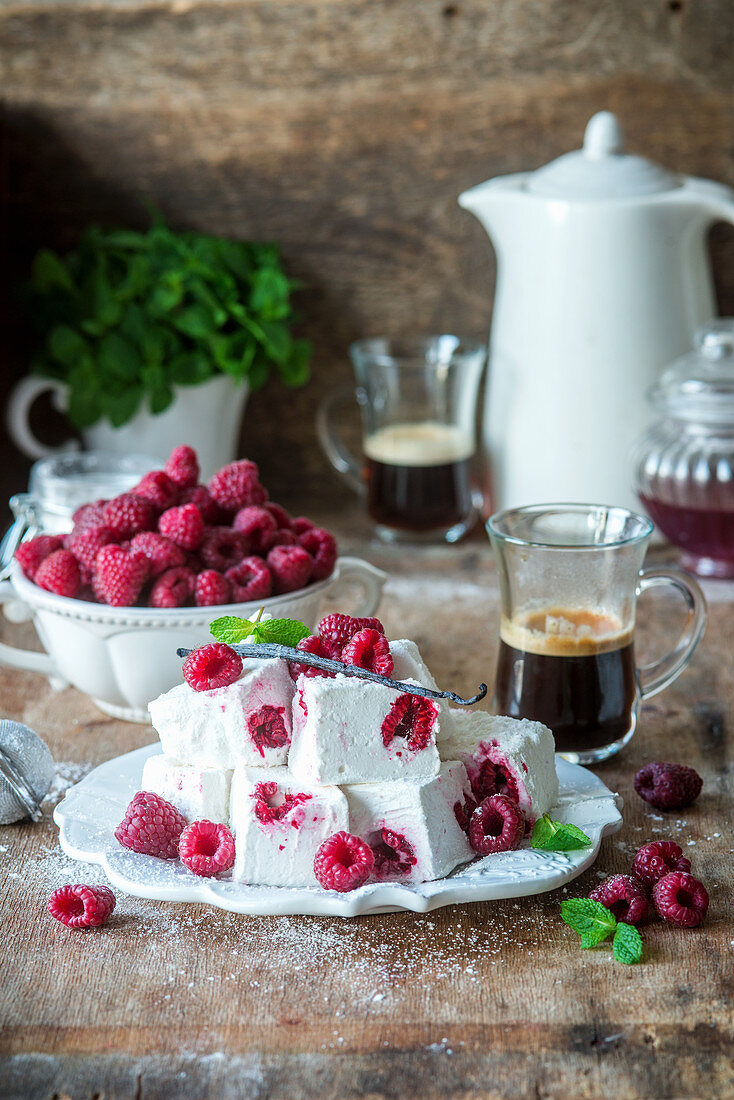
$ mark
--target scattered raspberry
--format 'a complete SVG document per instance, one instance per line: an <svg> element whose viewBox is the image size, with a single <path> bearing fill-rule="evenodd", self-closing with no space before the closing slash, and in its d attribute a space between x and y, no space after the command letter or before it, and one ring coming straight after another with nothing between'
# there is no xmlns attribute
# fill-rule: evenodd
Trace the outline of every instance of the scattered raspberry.
<svg viewBox="0 0 734 1100"><path fill-rule="evenodd" d="M618 920L630 924L637 925L647 916L649 905L644 886L640 880L629 875L617 874L606 879L590 892L589 898L602 904L611 911Z"/></svg>
<svg viewBox="0 0 734 1100"><path fill-rule="evenodd" d="M258 469L255 463L248 460L241 460L223 467L209 480L208 489L211 496L221 507L230 512L235 512L244 507L263 504L267 499L267 493L260 483Z"/></svg>
<svg viewBox="0 0 734 1100"><path fill-rule="evenodd" d="M370 670L384 676L390 676L393 670L394 664L387 639L384 635L375 630L366 629L357 632L346 644L342 650L342 659L345 663Z"/></svg>
<svg viewBox="0 0 734 1100"><path fill-rule="evenodd" d="M291 522L289 514L283 507L275 503L268 501L263 505L271 514L276 521L277 528L280 530L286 530L290 531Z"/></svg>
<svg viewBox="0 0 734 1100"><path fill-rule="evenodd" d="M677 871L663 876L654 885L652 897L656 911L663 920L679 927L688 928L697 927L703 920L709 907L709 897L706 889L700 881L688 873Z"/></svg>
<svg viewBox="0 0 734 1100"><path fill-rule="evenodd" d="M315 527L314 523L306 517L300 516L291 519L291 528L297 537L305 532Z"/></svg>
<svg viewBox="0 0 734 1100"><path fill-rule="evenodd" d="M41 588L61 596L74 597L77 593L81 585L81 575L79 565L73 553L67 549L57 549L41 562L35 574L35 583Z"/></svg>
<svg viewBox="0 0 734 1100"><path fill-rule="evenodd" d="M235 682L242 674L242 659L231 647L223 643L214 642L194 649L186 658L183 665L183 675L187 684L195 691L205 691L227 686Z"/></svg>
<svg viewBox="0 0 734 1100"><path fill-rule="evenodd" d="M313 568L313 560L310 554L300 546L276 546L267 554L267 564L272 577L275 594L284 594L304 587L308 582L311 576Z"/></svg>
<svg viewBox="0 0 734 1100"><path fill-rule="evenodd" d="M327 616L319 622L316 632L322 639L329 640L337 644L340 650L356 633L362 630L375 630L382 634L386 633L380 620L375 618L357 618L339 613L335 613Z"/></svg>
<svg viewBox="0 0 734 1100"><path fill-rule="evenodd" d="M381 729L383 743L387 748L396 737L406 738L408 748L415 752L424 749L431 743L431 737L437 714L437 707L430 699L406 693L398 697L393 704L389 713L383 721Z"/></svg>
<svg viewBox="0 0 734 1100"><path fill-rule="evenodd" d="M103 525L92 527L85 527L79 533L73 532L69 542L69 548L79 563L82 579L89 581L94 570L97 553L103 546L112 544L117 540L113 530Z"/></svg>
<svg viewBox="0 0 734 1100"><path fill-rule="evenodd" d="M671 841L661 841L649 843L640 848L634 857L632 869L634 874L650 889L658 879L674 871L689 872L691 868L690 861L683 856L682 850L679 845Z"/></svg>
<svg viewBox="0 0 734 1100"><path fill-rule="evenodd" d="M412 867L416 865L417 861L414 848L404 835L383 827L371 845L374 861L373 874L380 881L391 877L409 874Z"/></svg>
<svg viewBox="0 0 734 1100"><path fill-rule="evenodd" d="M159 532L186 551L194 551L201 544L204 534L204 520L194 504L171 507L160 516L158 523Z"/></svg>
<svg viewBox="0 0 734 1100"><path fill-rule="evenodd" d="M197 485L200 474L198 459L195 450L189 446L182 445L175 448L171 453L164 467L165 474L181 489L193 488Z"/></svg>
<svg viewBox="0 0 734 1100"><path fill-rule="evenodd" d="M59 536L39 535L19 545L15 552L15 558L18 562L25 576L30 580L34 580L39 567L46 558L64 546L62 540Z"/></svg>
<svg viewBox="0 0 734 1100"><path fill-rule="evenodd" d="M150 577L156 577L167 570L184 564L186 560L184 551L164 536L152 531L139 533L132 538L130 545L130 553L134 556L143 557L147 560Z"/></svg>
<svg viewBox="0 0 734 1100"><path fill-rule="evenodd" d="M216 525L222 517L222 511L209 494L205 486L198 485L191 488L183 489L179 492L176 503L182 505L189 503L193 504L198 508L206 525Z"/></svg>
<svg viewBox="0 0 734 1100"><path fill-rule="evenodd" d="M115 837L122 846L139 854L145 854L168 860L177 859L180 834L187 825L187 821L172 804L153 792L138 792L128 806L124 818L114 831Z"/></svg>
<svg viewBox="0 0 734 1100"><path fill-rule="evenodd" d="M283 821L291 811L312 798L310 794L302 793L282 792L275 781L257 783L251 796L255 801L254 811L256 816L261 823L266 824Z"/></svg>
<svg viewBox="0 0 734 1100"><path fill-rule="evenodd" d="M656 808L664 810L682 809L691 804L698 797L704 781L694 769L679 764L659 762L651 762L638 771L634 778L634 786L637 793L647 802Z"/></svg>
<svg viewBox="0 0 734 1100"><path fill-rule="evenodd" d="M181 861L196 875L202 877L213 877L232 868L235 860L235 843L231 831L224 825L205 820L200 820L187 825L181 833L179 840L179 852Z"/></svg>
<svg viewBox="0 0 734 1100"><path fill-rule="evenodd" d="M196 578L195 593L194 592L196 606L214 606L228 603L231 599L231 585L225 576L217 571L209 569L201 571Z"/></svg>
<svg viewBox="0 0 734 1100"><path fill-rule="evenodd" d="M48 901L48 911L54 918L70 928L80 928L99 927L107 921L115 908L116 900L111 890L105 886L95 887L83 884L63 886L54 891Z"/></svg>
<svg viewBox="0 0 734 1100"><path fill-rule="evenodd" d="M173 504L178 493L178 487L167 474L162 471L152 471L145 475L137 485L132 489L133 493L146 499L159 511L165 510Z"/></svg>
<svg viewBox="0 0 734 1100"><path fill-rule="evenodd" d="M481 803L473 813L470 822L468 836L472 848L481 855L517 849L525 831L525 817L516 802L503 795L492 795Z"/></svg>
<svg viewBox="0 0 734 1100"><path fill-rule="evenodd" d="M241 534L246 539L251 551L261 553L270 546L270 541L275 534L277 527L276 521L271 512L260 506L249 506L238 511L233 521L233 528Z"/></svg>
<svg viewBox="0 0 734 1100"><path fill-rule="evenodd" d="M471 783L473 793L479 803L495 794L501 794L519 803L518 787L514 775L503 765L485 759L474 774Z"/></svg>
<svg viewBox="0 0 734 1100"><path fill-rule="evenodd" d="M304 652L335 660L341 660L341 651L337 644L328 640L313 635L302 639L297 643L296 648ZM294 680L300 675L307 677L322 676L328 678L334 678L336 673L291 661L289 665L290 674Z"/></svg>
<svg viewBox="0 0 734 1100"><path fill-rule="evenodd" d="M106 526L112 529L118 539L130 538L139 532L153 529L155 525L157 512L156 508L146 499L133 493L124 493L110 500L104 508L103 521Z"/></svg>
<svg viewBox="0 0 734 1100"><path fill-rule="evenodd" d="M314 873L317 880L324 889L345 893L357 889L365 883L371 874L375 861L373 852L369 845L358 837L345 831L341 831L333 834L321 844L317 851L314 862Z"/></svg>
<svg viewBox="0 0 734 1100"><path fill-rule="evenodd" d="M279 748L289 743L289 737L284 720L284 708L265 704L249 714L247 718L248 728L252 741L263 759L265 748Z"/></svg>
<svg viewBox="0 0 734 1100"><path fill-rule="evenodd" d="M167 570L156 579L152 587L148 601L148 606L159 608L175 608L184 606L193 595L195 590L197 578L195 572L184 566L179 566Z"/></svg>
<svg viewBox="0 0 734 1100"><path fill-rule="evenodd" d="M135 556L123 548L115 545L109 545L102 548L97 555L93 580L94 590L97 596L110 606L132 606L136 601L148 576L148 563L143 558Z"/></svg>
<svg viewBox="0 0 734 1100"><path fill-rule="evenodd" d="M337 554L337 542L333 535L328 531L322 528L313 527L301 534L298 538L299 544L314 558L314 563L311 578L313 582L328 578L332 573L336 564Z"/></svg>
<svg viewBox="0 0 734 1100"><path fill-rule="evenodd" d="M80 506L73 514L72 518L75 533L80 532L83 528L91 526L99 526L104 524L104 510L109 501L105 499L101 499L94 502Z"/></svg>
<svg viewBox="0 0 734 1100"><path fill-rule="evenodd" d="M240 563L248 552L247 543L242 535L228 527L218 526L205 531L202 543L199 549L200 556L206 567L223 572Z"/></svg>
<svg viewBox="0 0 734 1100"><path fill-rule="evenodd" d="M463 803L458 801L454 804L453 809L457 822L461 830L467 834L472 816L477 807L477 802L471 795L465 795Z"/></svg>
<svg viewBox="0 0 734 1100"><path fill-rule="evenodd" d="M234 602L246 602L268 597L271 593L272 587L272 578L267 566L263 560L256 556L250 556L245 558L237 565L226 570L225 575L232 585L232 594Z"/></svg>

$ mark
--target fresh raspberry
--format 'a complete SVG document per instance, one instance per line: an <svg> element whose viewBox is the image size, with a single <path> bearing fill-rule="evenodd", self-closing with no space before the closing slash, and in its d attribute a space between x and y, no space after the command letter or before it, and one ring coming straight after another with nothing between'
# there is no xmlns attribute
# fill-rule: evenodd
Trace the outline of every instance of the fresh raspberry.
<svg viewBox="0 0 734 1100"><path fill-rule="evenodd" d="M651 888L657 880L674 871L689 872L691 868L690 861L683 856L682 850L679 845L671 841L650 842L640 848L634 858L632 868L633 874L637 876L647 888Z"/></svg>
<svg viewBox="0 0 734 1100"><path fill-rule="evenodd" d="M357 632L342 649L342 660L347 664L355 665L389 677L393 670L394 664L387 639L384 635L375 630L366 629Z"/></svg>
<svg viewBox="0 0 734 1100"><path fill-rule="evenodd" d="M457 823L462 831L468 834L471 818L478 805L475 799L469 795L465 795L463 802L458 801L454 803L453 810Z"/></svg>
<svg viewBox="0 0 734 1100"><path fill-rule="evenodd" d="M284 529L278 529L264 541L264 554L276 546L293 546L298 545L298 540L295 534L291 530L283 528Z"/></svg>
<svg viewBox="0 0 734 1100"><path fill-rule="evenodd" d="M223 572L240 563L248 553L247 541L241 534L227 527L217 526L206 530L199 551L202 560L206 567Z"/></svg>
<svg viewBox="0 0 734 1100"><path fill-rule="evenodd" d="M250 736L257 750L264 759L264 748L279 748L288 744L289 739L284 720L284 708L265 704L249 714L247 718L247 723Z"/></svg>
<svg viewBox="0 0 734 1100"><path fill-rule="evenodd" d="M196 573L184 566L179 566L167 570L156 579L151 589L147 606L159 608L175 608L184 606L194 593L196 585Z"/></svg>
<svg viewBox="0 0 734 1100"><path fill-rule="evenodd" d="M294 809L312 798L310 794L302 793L282 792L275 781L257 783L251 796L255 800L254 813L258 820L263 824L269 824L282 821Z"/></svg>
<svg viewBox="0 0 734 1100"><path fill-rule="evenodd" d="M112 544L117 540L113 530L103 525L99 526L83 528L79 533L73 533L69 541L69 548L79 563L83 581L89 581L94 570L97 553L104 546Z"/></svg>
<svg viewBox="0 0 734 1100"><path fill-rule="evenodd" d="M114 832L115 837L122 846L139 854L146 854L169 861L178 858L178 848L180 835L188 823L181 813L169 802L153 792L137 792L128 806L123 819Z"/></svg>
<svg viewBox="0 0 734 1100"><path fill-rule="evenodd" d="M518 787L514 775L503 765L485 759L473 777L471 783L472 791L478 802L481 802L495 794L504 795L519 803Z"/></svg>
<svg viewBox="0 0 734 1100"><path fill-rule="evenodd" d="M361 887L368 879L376 862L371 847L358 837L342 830L333 834L318 847L314 861L314 873L317 880L324 889L345 893Z"/></svg>
<svg viewBox="0 0 734 1100"><path fill-rule="evenodd" d="M617 874L606 879L590 892L589 897L607 907L618 920L630 924L637 925L647 916L649 905L644 886L640 880L630 875Z"/></svg>
<svg viewBox="0 0 734 1100"><path fill-rule="evenodd" d="M299 536L305 532L315 527L314 523L306 517L300 516L291 519L291 528L296 535Z"/></svg>
<svg viewBox="0 0 734 1100"><path fill-rule="evenodd" d="M189 503L193 504L198 508L206 525L213 525L219 522L223 514L219 506L210 496L205 486L199 485L193 487L180 490L175 503L182 505Z"/></svg>
<svg viewBox="0 0 734 1100"><path fill-rule="evenodd" d="M525 817L516 802L503 795L492 795L481 803L473 813L470 822L468 836L472 848L481 855L517 849L525 831Z"/></svg>
<svg viewBox="0 0 734 1100"><path fill-rule="evenodd" d="M133 537L130 544L130 553L134 556L146 558L148 565L150 577L156 577L167 570L184 564L186 560L184 551L168 539L158 533L150 531L141 533Z"/></svg>
<svg viewBox="0 0 734 1100"><path fill-rule="evenodd" d="M78 533L84 528L92 526L99 526L104 524L104 512L106 505L110 502L106 499L101 499L94 502L82 505L73 513L72 519L74 526L74 533Z"/></svg>
<svg viewBox="0 0 734 1100"><path fill-rule="evenodd" d="M313 635L302 639L297 643L296 648L304 652L335 660L341 660L341 651L337 644L328 640ZM334 678L337 673L290 661L289 666L291 677L295 680L300 675L307 677L322 676L328 678Z"/></svg>
<svg viewBox="0 0 734 1100"><path fill-rule="evenodd" d="M159 511L165 510L173 504L179 489L169 476L162 471L152 471L145 475L137 485L132 489L133 493L149 501Z"/></svg>
<svg viewBox="0 0 734 1100"><path fill-rule="evenodd" d="M187 684L195 691L206 691L227 686L235 682L242 674L242 659L231 647L223 643L214 642L194 649L186 658L183 665L183 675Z"/></svg>
<svg viewBox="0 0 734 1100"><path fill-rule="evenodd" d="M157 509L146 499L133 493L124 493L110 500L104 509L104 524L113 530L118 539L129 538L140 532L153 529L156 523Z"/></svg>
<svg viewBox="0 0 734 1100"><path fill-rule="evenodd" d="M230 512L235 512L244 507L263 504L267 499L267 493L260 483L258 469L255 463L248 460L240 460L224 467L213 475L208 485L209 494L221 507Z"/></svg>
<svg viewBox="0 0 734 1100"><path fill-rule="evenodd" d="M187 825L182 832L179 839L179 852L181 861L198 877L213 877L231 868L235 860L235 843L232 834L226 825L204 820L200 820Z"/></svg>
<svg viewBox="0 0 734 1100"><path fill-rule="evenodd" d="M661 762L651 762L638 771L634 778L634 786L637 793L647 802L658 809L669 810L686 808L697 798L701 790L703 781L699 774L692 768L678 764Z"/></svg>
<svg viewBox="0 0 734 1100"><path fill-rule="evenodd" d="M70 928L80 928L99 927L107 921L115 908L116 900L111 890L105 886L92 886L84 884L62 886L52 893L48 901L48 911L54 918Z"/></svg>
<svg viewBox="0 0 734 1100"><path fill-rule="evenodd" d="M61 596L74 597L77 593L81 585L81 575L79 565L73 553L67 549L57 549L42 561L35 574L35 583L41 588Z"/></svg>
<svg viewBox="0 0 734 1100"><path fill-rule="evenodd" d="M164 467L165 474L181 489L193 488L197 485L200 474L198 459L195 450L189 446L182 445L175 448L171 453Z"/></svg>
<svg viewBox="0 0 734 1100"><path fill-rule="evenodd" d="M54 552L62 548L63 544L61 537L46 535L39 535L19 545L15 552L15 558L18 562L25 576L30 580L34 580L38 569L44 560Z"/></svg>
<svg viewBox="0 0 734 1100"><path fill-rule="evenodd" d="M358 618L338 613L334 613L327 616L320 621L315 632L323 639L331 641L338 645L340 651L347 642L358 632L362 630L376 630L381 634L385 634L384 627L378 618Z"/></svg>
<svg viewBox="0 0 734 1100"><path fill-rule="evenodd" d="M381 880L410 873L412 867L416 865L417 861L414 848L403 834L394 831L383 827L371 845L374 861L373 873L376 879Z"/></svg>
<svg viewBox="0 0 734 1100"><path fill-rule="evenodd" d="M251 551L261 553L270 546L270 540L277 530L277 524L273 515L263 507L257 506L248 506L238 511L233 521L233 529L241 533L247 540Z"/></svg>
<svg viewBox="0 0 734 1100"><path fill-rule="evenodd" d="M291 522L289 513L281 506L276 503L268 501L263 505L271 514L276 521L277 528L280 530L286 530L290 531Z"/></svg>
<svg viewBox="0 0 734 1100"><path fill-rule="evenodd" d="M204 520L194 504L187 504L180 506L175 506L163 512L158 521L158 527L161 534L166 537L186 551L195 551L201 544L204 534Z"/></svg>
<svg viewBox="0 0 734 1100"><path fill-rule="evenodd" d="M406 693L398 697L392 705L390 712L383 721L381 729L383 743L387 748L397 736L407 739L407 747L413 751L425 749L431 742L431 737L437 714L437 707L430 699Z"/></svg>
<svg viewBox="0 0 734 1100"><path fill-rule="evenodd" d="M299 544L315 559L311 579L315 582L329 577L333 572L337 558L337 542L333 535L325 529L314 527L302 533L298 538Z"/></svg>
<svg viewBox="0 0 734 1100"><path fill-rule="evenodd" d="M224 575L215 570L203 570L196 578L194 597L197 606L214 606L228 603L231 599L231 584Z"/></svg>
<svg viewBox="0 0 734 1100"><path fill-rule="evenodd" d="M275 546L267 555L267 564L273 580L273 586L276 594L283 594L303 588L308 582L311 576L313 568L313 558L301 546Z"/></svg>
<svg viewBox="0 0 734 1100"><path fill-rule="evenodd" d="M272 590L272 578L267 566L263 560L256 556L250 556L245 558L238 564L226 570L225 575L232 585L233 602L246 602L269 597Z"/></svg>
<svg viewBox="0 0 734 1100"><path fill-rule="evenodd" d="M700 881L688 873L677 871L663 876L654 885L652 897L656 911L663 920L679 927L690 928L700 925L706 914L709 904L709 897L706 889Z"/></svg>
<svg viewBox="0 0 734 1100"><path fill-rule="evenodd" d="M115 545L109 545L101 548L97 555L93 580L94 591L101 600L111 606L133 606L139 596L148 574L148 565L145 559L135 556L123 548Z"/></svg>

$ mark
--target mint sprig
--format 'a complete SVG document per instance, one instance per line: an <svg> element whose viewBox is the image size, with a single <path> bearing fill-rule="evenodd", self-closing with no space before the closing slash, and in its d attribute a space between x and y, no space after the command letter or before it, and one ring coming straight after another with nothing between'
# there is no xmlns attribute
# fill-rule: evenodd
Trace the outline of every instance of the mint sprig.
<svg viewBox="0 0 734 1100"><path fill-rule="evenodd" d="M531 839L531 848L548 851L566 851L579 850L592 845L591 839L579 828L572 824L552 820L547 814L539 818L534 827Z"/></svg>
<svg viewBox="0 0 734 1100"><path fill-rule="evenodd" d="M249 619L235 616L224 616L213 621L210 625L210 632L217 641L232 645L248 641L255 644L274 644L295 647L300 640L310 635L311 631L301 621L285 618L253 621Z"/></svg>
<svg viewBox="0 0 734 1100"><path fill-rule="evenodd" d="M628 965L640 962L643 954L643 945L641 935L635 927L624 922L618 922L612 912L602 904L589 898L571 898L563 901L561 905L561 916L564 922L580 936L580 945L582 949L594 948L613 935L612 949L615 960Z"/></svg>
<svg viewBox="0 0 734 1100"><path fill-rule="evenodd" d="M643 944L641 936L636 927L623 922L618 922L613 941L613 954L616 961L629 965L641 962L643 952Z"/></svg>

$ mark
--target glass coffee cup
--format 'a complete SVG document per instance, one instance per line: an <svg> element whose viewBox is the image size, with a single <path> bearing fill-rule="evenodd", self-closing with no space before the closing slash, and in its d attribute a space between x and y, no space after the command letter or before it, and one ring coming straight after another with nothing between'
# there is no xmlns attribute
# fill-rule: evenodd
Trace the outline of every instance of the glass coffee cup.
<svg viewBox="0 0 734 1100"><path fill-rule="evenodd" d="M452 335L443 335L395 340L369 339L356 342L349 348L358 385L341 387L328 396L318 413L317 430L322 447L335 468L362 497L380 537L387 541L457 541L467 533L476 518L470 471L476 448L476 412L478 388L486 356L485 344ZM362 416L364 462L360 462L345 446L339 433L339 412L356 397Z"/></svg>
<svg viewBox="0 0 734 1100"><path fill-rule="evenodd" d="M497 513L486 524L497 561L501 601L500 641L494 699L496 713L543 722L553 730L557 751L569 761L585 764L599 762L618 752L633 737L640 702L669 686L687 665L705 629L707 604L696 580L674 568L641 568L654 525L646 518L622 508L596 505L559 504L530 506ZM686 624L672 651L654 663L638 667L635 660L634 639L637 595L662 584L674 587L683 597L686 608Z"/></svg>

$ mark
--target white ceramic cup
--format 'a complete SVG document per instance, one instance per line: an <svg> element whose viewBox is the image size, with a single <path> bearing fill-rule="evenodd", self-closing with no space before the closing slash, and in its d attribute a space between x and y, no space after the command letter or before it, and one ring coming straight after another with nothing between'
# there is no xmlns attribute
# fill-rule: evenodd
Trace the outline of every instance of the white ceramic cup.
<svg viewBox="0 0 734 1100"><path fill-rule="evenodd" d="M41 654L0 643L0 665L44 674L56 688L70 684L91 697L101 710L115 717L136 722L150 722L146 704L182 681L181 661L176 652L179 647L191 648L212 640L208 625L216 618L226 615L251 616L261 605L274 616L300 619L310 626L316 623L322 601L336 607L351 590L357 590L355 616L371 616L378 607L387 574L359 558L340 557L330 578L295 592L258 601L199 608L164 609L129 607L116 608L55 595L35 586L15 565L10 580L0 582L0 603L4 604L6 617L16 622L32 619L46 652Z"/></svg>

